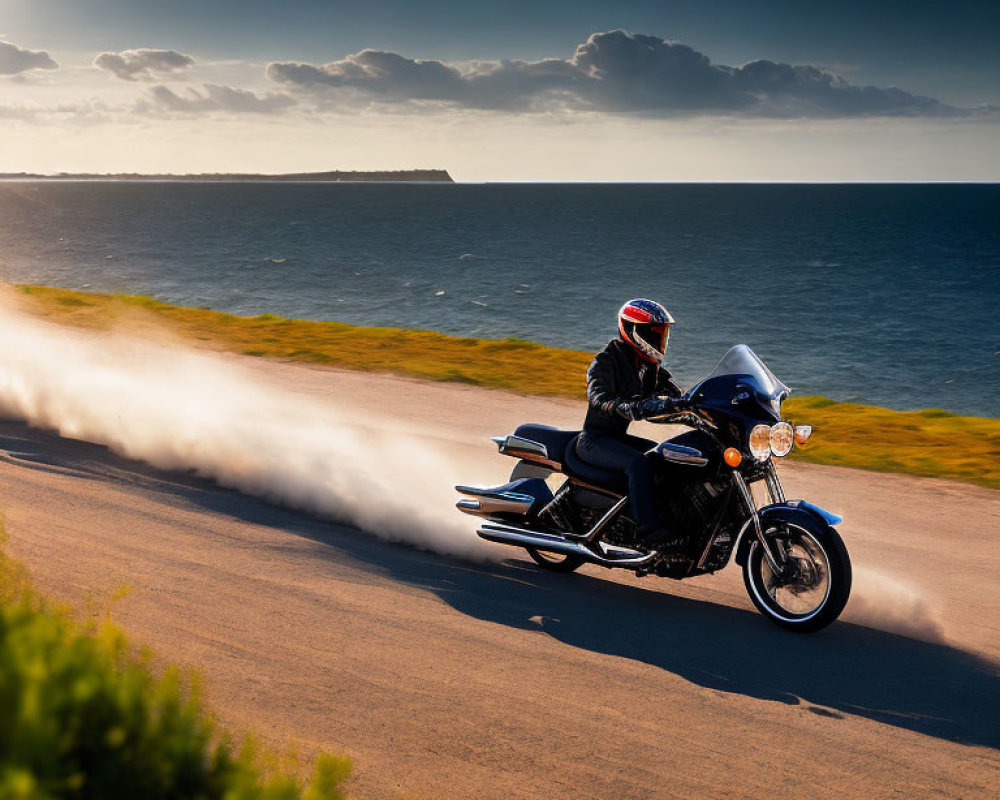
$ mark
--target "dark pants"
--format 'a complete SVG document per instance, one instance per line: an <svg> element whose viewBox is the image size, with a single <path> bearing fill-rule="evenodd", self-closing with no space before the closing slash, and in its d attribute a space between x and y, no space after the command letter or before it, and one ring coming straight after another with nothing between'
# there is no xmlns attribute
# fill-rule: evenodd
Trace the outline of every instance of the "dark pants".
<svg viewBox="0 0 1000 800"><path fill-rule="evenodd" d="M625 473L628 479L631 514L642 532L650 531L659 525L655 510L653 476L649 461L642 454L655 444L639 437L627 435L623 437L595 434L584 431L577 441L577 453L582 460L592 465Z"/></svg>

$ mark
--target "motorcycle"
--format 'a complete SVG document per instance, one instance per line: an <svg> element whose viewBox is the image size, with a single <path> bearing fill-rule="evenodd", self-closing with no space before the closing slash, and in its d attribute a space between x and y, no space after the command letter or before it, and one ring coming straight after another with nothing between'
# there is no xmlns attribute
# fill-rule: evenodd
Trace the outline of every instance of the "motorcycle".
<svg viewBox="0 0 1000 800"><path fill-rule="evenodd" d="M511 435L492 437L501 454L518 459L508 483L494 487L456 486L465 497L456 504L461 511L484 519L477 534L489 541L523 548L541 568L567 574L588 563L680 580L724 569L734 554L751 601L762 614L785 629L801 632L818 631L835 620L848 602L853 574L848 553L835 527L843 519L805 500L787 500L773 460L788 455L795 443L803 447L811 435L812 427L781 420L781 403L791 392L749 347L739 344L728 351L712 372L683 395L679 408L648 421L684 425L687 430L660 443L650 442L645 455L653 467L657 514L684 544L658 550L645 547L629 514L626 475L588 464L576 452L577 431L523 423ZM561 485L553 492L548 480L562 477Z"/></svg>

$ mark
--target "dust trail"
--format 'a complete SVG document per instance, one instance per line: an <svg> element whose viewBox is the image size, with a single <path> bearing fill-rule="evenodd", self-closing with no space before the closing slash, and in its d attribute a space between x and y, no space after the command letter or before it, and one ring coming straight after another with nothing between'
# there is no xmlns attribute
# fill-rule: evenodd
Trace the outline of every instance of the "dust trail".
<svg viewBox="0 0 1000 800"><path fill-rule="evenodd" d="M26 420L31 425L54 429L64 436L104 444L118 453L166 469L190 469L221 484L273 502L357 526L378 536L453 555L480 559L491 547L476 537L469 520L454 510L453 487L458 467L407 434L359 425L350 418L360 410L338 410L293 392L262 386L253 376L219 357L114 334L86 334L38 321L0 301L0 414Z"/></svg>
<svg viewBox="0 0 1000 800"><path fill-rule="evenodd" d="M874 570L863 567L855 567L852 594L843 617L846 620L863 626L898 634L936 644L946 644L947 640L944 626L933 603L920 591L896 579Z"/></svg>

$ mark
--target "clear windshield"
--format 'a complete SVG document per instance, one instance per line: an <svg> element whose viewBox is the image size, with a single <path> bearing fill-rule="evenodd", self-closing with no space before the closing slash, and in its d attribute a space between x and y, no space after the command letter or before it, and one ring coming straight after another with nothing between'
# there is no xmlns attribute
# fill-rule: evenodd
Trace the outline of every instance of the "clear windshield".
<svg viewBox="0 0 1000 800"><path fill-rule="evenodd" d="M780 404L792 391L776 377L756 354L745 343L733 347L723 356L713 371L689 392L692 394L702 385L714 378L726 376L739 376L751 384L762 400L768 402L776 414L780 414Z"/></svg>

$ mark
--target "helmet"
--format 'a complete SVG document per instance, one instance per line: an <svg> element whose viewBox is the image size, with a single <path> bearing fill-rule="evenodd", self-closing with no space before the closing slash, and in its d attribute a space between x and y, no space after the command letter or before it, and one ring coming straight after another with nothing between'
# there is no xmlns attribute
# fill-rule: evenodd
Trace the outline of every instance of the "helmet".
<svg viewBox="0 0 1000 800"><path fill-rule="evenodd" d="M674 319L662 304L651 300L639 298L631 300L624 304L618 312L618 324L621 338L634 349L639 357L652 363L658 363L663 360L667 346L670 326L674 323Z"/></svg>

